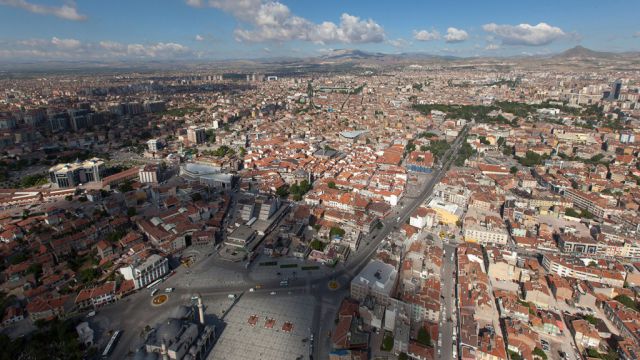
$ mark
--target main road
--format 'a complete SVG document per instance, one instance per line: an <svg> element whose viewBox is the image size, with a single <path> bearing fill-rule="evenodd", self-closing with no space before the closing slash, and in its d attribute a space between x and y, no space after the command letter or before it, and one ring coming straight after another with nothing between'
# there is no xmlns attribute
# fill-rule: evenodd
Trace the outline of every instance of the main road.
<svg viewBox="0 0 640 360"><path fill-rule="evenodd" d="M350 282L366 265L374 255L379 244L393 231L397 230L410 216L431 194L435 186L442 178L453 161L465 137L467 131L463 130L442 158L440 166L433 173L417 196L403 199L404 205L399 206L388 216L381 220L382 228L376 229L362 240L360 248L350 256L344 265L340 266L331 273L310 277L289 279L289 285L286 291L291 293L301 292L314 294L319 303L333 302L338 304L342 299L334 299L345 295L344 291L333 292L328 289L327 284L329 280L335 280L343 287L349 286ZM286 290L281 287L279 278L257 281L250 278L250 270L236 264L217 261L213 266L235 272L242 279L222 284L216 282L206 286L190 286L188 279L212 266L213 257L197 263L190 269L178 268L175 275L166 280L162 286L176 288L162 309L170 309L189 300L192 295L198 295L205 299L223 298L227 294L244 292L253 287L254 297L277 291ZM115 349L112 358L123 359L136 346L136 331L140 331L148 325L153 326L161 317L159 311L151 310L149 292L143 290L115 303L108 305L101 309L97 317L103 320L102 329L124 329L129 335L123 337ZM333 315L327 319L315 314L312 330L316 339L326 339L319 330L322 326L318 322L328 321L333 322ZM313 349L315 359L328 354L327 341L318 343ZM315 312L321 311L317 305ZM255 288L260 284L260 289Z"/></svg>

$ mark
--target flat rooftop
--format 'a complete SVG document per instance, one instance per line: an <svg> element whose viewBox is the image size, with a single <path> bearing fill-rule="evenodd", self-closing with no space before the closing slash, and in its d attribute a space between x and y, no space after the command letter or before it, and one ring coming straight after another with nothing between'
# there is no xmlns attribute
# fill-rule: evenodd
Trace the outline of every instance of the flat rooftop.
<svg viewBox="0 0 640 360"><path fill-rule="evenodd" d="M394 286L397 275L397 271L393 266L377 260L373 260L367 264L367 265L351 282L370 287L373 290L390 295Z"/></svg>

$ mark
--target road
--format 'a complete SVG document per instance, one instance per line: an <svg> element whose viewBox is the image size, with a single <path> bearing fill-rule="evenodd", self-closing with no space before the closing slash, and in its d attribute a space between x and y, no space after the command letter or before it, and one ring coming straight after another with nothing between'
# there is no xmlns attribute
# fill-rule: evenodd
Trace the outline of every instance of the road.
<svg viewBox="0 0 640 360"><path fill-rule="evenodd" d="M197 263L190 269L181 268L176 269L176 274L158 286L175 288L168 301L160 308L151 309L149 290L142 290L118 302L106 306L99 311L99 318L103 322L100 326L107 329L124 329L127 333L115 348L111 358L116 359L123 359L139 345L141 337L136 333L148 325L153 326L167 315L162 315L162 311L166 312L178 305L187 303L192 296L198 294L205 300L224 298L227 294L244 292L245 296L259 296L283 290L280 284L280 278L275 277L271 280L254 281L250 276L251 268L245 269L243 265L221 262L213 256ZM383 225L382 229L376 229L363 239L357 252L353 253L345 264L339 266L330 274L300 276L289 280L289 286L285 291L311 293L317 300L312 331L318 345L313 347L314 358L320 359L328 357L329 352L327 334L327 329L331 329L335 312L329 316L329 310L336 309L343 297L348 295L348 288L352 279L362 270L374 255L380 242L392 232L398 229L410 216L431 194L435 185L439 182L454 159L466 132L462 131L449 150L442 158L442 166L435 170L430 180L426 182L421 192L414 197L405 200L403 205L397 207L392 216L387 217L381 221ZM193 286L189 280L212 266L235 272L237 281L233 282L213 282L205 286ZM326 285L329 280L337 280L344 289L336 292L330 291ZM258 284L262 285L252 293L248 292L249 287L255 289Z"/></svg>
<svg viewBox="0 0 640 360"><path fill-rule="evenodd" d="M453 314L453 309L455 305L455 276L452 275L456 269L455 264L456 258L455 245L445 243L443 246L444 253L443 264L440 275L442 280L441 295L443 296L440 326L439 339L442 339L441 345L439 349L440 359L445 360L453 359L453 347L455 342L453 338L453 329L456 323L456 320Z"/></svg>

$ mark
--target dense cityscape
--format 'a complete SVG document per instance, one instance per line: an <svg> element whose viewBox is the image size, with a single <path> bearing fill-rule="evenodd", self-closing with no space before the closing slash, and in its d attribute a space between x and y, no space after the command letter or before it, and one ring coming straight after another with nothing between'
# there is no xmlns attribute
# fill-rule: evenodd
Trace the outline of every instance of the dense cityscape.
<svg viewBox="0 0 640 360"><path fill-rule="evenodd" d="M517 360L576 359L633 360L640 358L640 144L640 63L638 53L594 51L580 45L547 55L458 57L412 53L393 54L352 49L331 50L315 56L247 60L109 63L30 63L11 60L0 66L0 331L1 359L312 359ZM0 7L85 22L72 2L60 9L23 1L0 1ZM434 30L414 32L415 41L465 42L467 31L449 28L445 36ZM259 36L254 30L236 29L236 36ZM211 1L210 7L234 13L219 2ZM187 1L194 9L206 6L203 2ZM486 32L503 25L487 24Z"/></svg>

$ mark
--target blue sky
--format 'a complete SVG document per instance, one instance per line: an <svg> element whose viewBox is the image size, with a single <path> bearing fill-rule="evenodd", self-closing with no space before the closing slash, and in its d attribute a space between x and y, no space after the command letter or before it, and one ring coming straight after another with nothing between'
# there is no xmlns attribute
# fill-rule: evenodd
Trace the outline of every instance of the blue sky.
<svg viewBox="0 0 640 360"><path fill-rule="evenodd" d="M77 60L140 59L206 59L259 58L279 56L315 56L334 49L354 48L388 53L419 52L464 56L540 54L554 53L578 45L605 51L640 51L640 22L637 18L640 8L640 1L546 0L499 1L495 0L448 2L444 1L304 0L104 0L0 0L0 61L18 59L73 59Z"/></svg>

